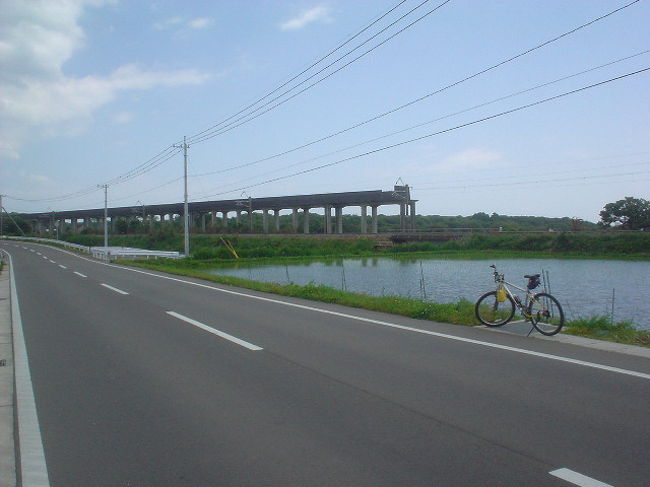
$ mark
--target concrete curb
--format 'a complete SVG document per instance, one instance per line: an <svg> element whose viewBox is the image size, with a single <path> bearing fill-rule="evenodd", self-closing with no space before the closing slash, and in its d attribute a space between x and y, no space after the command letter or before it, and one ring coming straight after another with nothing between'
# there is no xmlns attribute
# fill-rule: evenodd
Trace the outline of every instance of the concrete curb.
<svg viewBox="0 0 650 487"><path fill-rule="evenodd" d="M16 487L14 437L14 403L15 399L14 386L14 374L13 343L11 319L9 268L5 260L5 266L0 275L0 487Z"/></svg>
<svg viewBox="0 0 650 487"><path fill-rule="evenodd" d="M534 331L528 336L531 338L557 342L606 351L642 357L650 359L650 348L624 344L570 335L562 333L548 337ZM529 333L531 326L529 323L523 323L519 321L515 321L498 328L491 328L484 326L477 326L476 328L491 332L511 334L525 336Z"/></svg>

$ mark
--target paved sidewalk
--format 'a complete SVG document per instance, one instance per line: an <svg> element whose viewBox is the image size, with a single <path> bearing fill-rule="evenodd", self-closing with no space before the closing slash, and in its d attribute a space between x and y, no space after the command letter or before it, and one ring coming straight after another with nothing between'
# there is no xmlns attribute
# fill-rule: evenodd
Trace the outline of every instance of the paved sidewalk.
<svg viewBox="0 0 650 487"><path fill-rule="evenodd" d="M548 337L541 334L534 330L531 333L532 324L516 320L500 327L496 328L491 328L484 326L478 327L491 332L497 332L521 335L528 335L533 339L539 339L571 344L579 346L614 352L643 357L650 358L650 348L623 344L606 341L587 338L560 333L556 335Z"/></svg>
<svg viewBox="0 0 650 487"><path fill-rule="evenodd" d="M9 269L5 261L5 266L0 275L0 487L15 487L16 483L15 472L14 429L14 378L13 355L11 318Z"/></svg>

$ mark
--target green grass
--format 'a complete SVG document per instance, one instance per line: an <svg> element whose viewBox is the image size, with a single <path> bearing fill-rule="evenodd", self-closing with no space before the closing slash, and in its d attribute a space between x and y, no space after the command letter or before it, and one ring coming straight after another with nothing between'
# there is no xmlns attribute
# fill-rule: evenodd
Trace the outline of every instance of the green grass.
<svg viewBox="0 0 650 487"><path fill-rule="evenodd" d="M636 329L633 323L626 321L612 323L609 317L605 316L596 316L588 318L582 318L566 323L563 332L568 334L596 339L641 346L650 347L650 331L640 330Z"/></svg>
<svg viewBox="0 0 650 487"><path fill-rule="evenodd" d="M466 300L460 300L454 303L432 303L419 300L394 296L374 296L335 289L327 286L312 284L302 286L294 284L281 284L255 281L236 277L210 274L197 269L162 261L131 261L128 265L146 268L205 280L218 283L286 296L302 298L310 300L336 304L406 316L413 318L430 320L463 325L475 325L474 310L474 304Z"/></svg>
<svg viewBox="0 0 650 487"><path fill-rule="evenodd" d="M414 255L423 256L442 256L449 258L517 257L522 258L572 258L650 260L650 232L605 232L580 234L548 232L531 234L477 234L446 242L412 242L376 249L377 237L372 236L341 238L325 238L298 236L251 237L235 235L224 236L234 247L242 259L284 259L290 257L317 258L328 257L371 256L385 255L392 256ZM148 234L134 235L110 235L110 245L125 246L157 250L183 250L183 236L172 229L160 228ZM219 235L204 235L191 236L192 259L203 261L235 260L223 244ZM90 246L103 244L102 235L83 234L79 235L64 235L64 240Z"/></svg>

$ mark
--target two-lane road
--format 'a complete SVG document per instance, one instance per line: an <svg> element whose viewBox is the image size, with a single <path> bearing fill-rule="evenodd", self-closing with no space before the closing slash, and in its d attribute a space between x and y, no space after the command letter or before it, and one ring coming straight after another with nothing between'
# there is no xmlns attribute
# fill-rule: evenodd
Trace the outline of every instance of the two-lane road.
<svg viewBox="0 0 650 487"><path fill-rule="evenodd" d="M650 430L647 414L650 401L650 359L495 333L274 296L97 262L58 249L26 243L0 243L11 255L47 473L52 486L397 486L648 486Z"/></svg>

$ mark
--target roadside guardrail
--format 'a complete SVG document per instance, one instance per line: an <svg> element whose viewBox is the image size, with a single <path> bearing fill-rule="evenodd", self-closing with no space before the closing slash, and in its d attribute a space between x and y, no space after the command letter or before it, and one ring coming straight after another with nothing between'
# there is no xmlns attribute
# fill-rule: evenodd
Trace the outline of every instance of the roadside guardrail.
<svg viewBox="0 0 650 487"><path fill-rule="evenodd" d="M179 251L165 251L141 249L125 247L108 247L98 246L90 247L59 240L33 237L26 237L4 236L3 238L10 240L26 241L30 241L46 243L54 243L61 246L89 254L96 258L104 260L119 259L137 259L166 258L177 259L185 257Z"/></svg>

